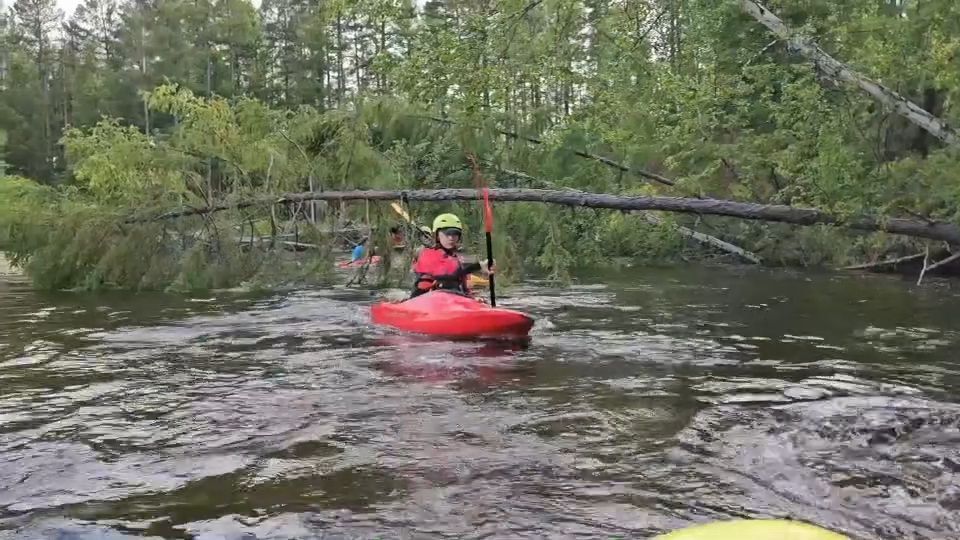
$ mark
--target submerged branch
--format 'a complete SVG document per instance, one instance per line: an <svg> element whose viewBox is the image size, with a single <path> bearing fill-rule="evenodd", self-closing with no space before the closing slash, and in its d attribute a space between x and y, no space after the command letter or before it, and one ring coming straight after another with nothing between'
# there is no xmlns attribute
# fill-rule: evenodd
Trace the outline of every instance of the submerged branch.
<svg viewBox="0 0 960 540"><path fill-rule="evenodd" d="M928 244L925 248L925 252L923 262L923 266L919 275L917 283L918 287L920 285L924 276L928 269L929 265L930 253L930 248Z"/></svg>
<svg viewBox="0 0 960 540"><path fill-rule="evenodd" d="M929 249L928 247L924 261L924 265L918 278L917 285L920 285L925 274L951 262L960 258L960 252L955 253L944 259L933 264L929 264Z"/></svg>
<svg viewBox="0 0 960 540"><path fill-rule="evenodd" d="M915 254L889 259L871 263L866 263L842 267L842 270L862 270L878 268L889 266L893 266L904 262L908 262L923 258L926 254L923 252Z"/></svg>
<svg viewBox="0 0 960 540"><path fill-rule="evenodd" d="M862 216L845 219L818 209L711 199L653 196L638 196L634 197L584 192L535 189L490 189L490 199L502 202L535 202L575 207L603 208L623 211L650 210L725 216L751 220L778 222L807 226L822 224L839 226L857 230L888 233L946 241L952 244L960 244L960 228L956 224L943 222L929 223L903 218L880 218ZM176 210L150 218L130 219L129 223L165 220L256 206L276 205L316 200L338 201L355 200L467 201L476 200L478 195L476 189L436 189L405 191L364 191L360 190L293 193L275 197L244 200L202 208Z"/></svg>
<svg viewBox="0 0 960 540"><path fill-rule="evenodd" d="M958 252L953 254L948 257L928 266L926 270L928 272L954 261L960 258L960 252Z"/></svg>

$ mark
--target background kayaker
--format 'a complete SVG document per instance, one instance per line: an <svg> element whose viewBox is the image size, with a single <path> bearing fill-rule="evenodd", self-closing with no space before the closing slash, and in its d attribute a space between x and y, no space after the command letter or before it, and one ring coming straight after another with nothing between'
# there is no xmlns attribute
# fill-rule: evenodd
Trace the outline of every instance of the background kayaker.
<svg viewBox="0 0 960 540"><path fill-rule="evenodd" d="M368 239L369 238L365 237L353 248L351 258L351 262L355 262L363 257L365 250L365 245Z"/></svg>
<svg viewBox="0 0 960 540"><path fill-rule="evenodd" d="M406 241L404 231L398 226L392 226L389 230L390 235L391 239L391 244L393 249L398 251L404 249L406 246Z"/></svg>
<svg viewBox="0 0 960 540"><path fill-rule="evenodd" d="M411 298L436 289L452 290L470 296L469 274L478 270L488 276L495 272L495 263L489 268L486 261L466 264L459 251L462 234L462 222L456 215L448 213L436 217L433 223L434 246L422 249L413 266L415 276L414 287Z"/></svg>

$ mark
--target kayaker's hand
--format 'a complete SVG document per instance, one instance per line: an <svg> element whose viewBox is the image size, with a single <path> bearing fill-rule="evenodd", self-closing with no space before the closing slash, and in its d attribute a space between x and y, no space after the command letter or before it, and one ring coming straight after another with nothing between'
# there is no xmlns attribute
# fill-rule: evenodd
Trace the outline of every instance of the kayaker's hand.
<svg viewBox="0 0 960 540"><path fill-rule="evenodd" d="M487 261L482 259L479 263L481 268L481 272L486 275L490 275L495 273L496 267L496 263L494 259L493 264L488 267Z"/></svg>

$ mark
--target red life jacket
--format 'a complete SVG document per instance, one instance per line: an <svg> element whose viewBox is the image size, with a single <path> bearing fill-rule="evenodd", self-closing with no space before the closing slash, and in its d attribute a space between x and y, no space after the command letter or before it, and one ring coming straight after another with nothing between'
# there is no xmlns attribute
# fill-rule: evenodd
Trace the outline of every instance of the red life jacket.
<svg viewBox="0 0 960 540"><path fill-rule="evenodd" d="M422 249L412 269L416 275L416 288L421 291L437 288L458 289L465 293L469 294L469 274L461 271L463 262L459 254L449 252L441 247L435 247Z"/></svg>

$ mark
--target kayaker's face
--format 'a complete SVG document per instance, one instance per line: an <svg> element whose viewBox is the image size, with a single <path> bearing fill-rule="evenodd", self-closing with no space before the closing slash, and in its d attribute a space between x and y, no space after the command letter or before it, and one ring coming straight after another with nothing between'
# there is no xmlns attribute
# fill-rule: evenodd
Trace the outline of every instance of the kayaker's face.
<svg viewBox="0 0 960 540"><path fill-rule="evenodd" d="M438 239L440 244L444 249L451 250L459 243L461 236L461 232L459 229L440 229L438 232Z"/></svg>

